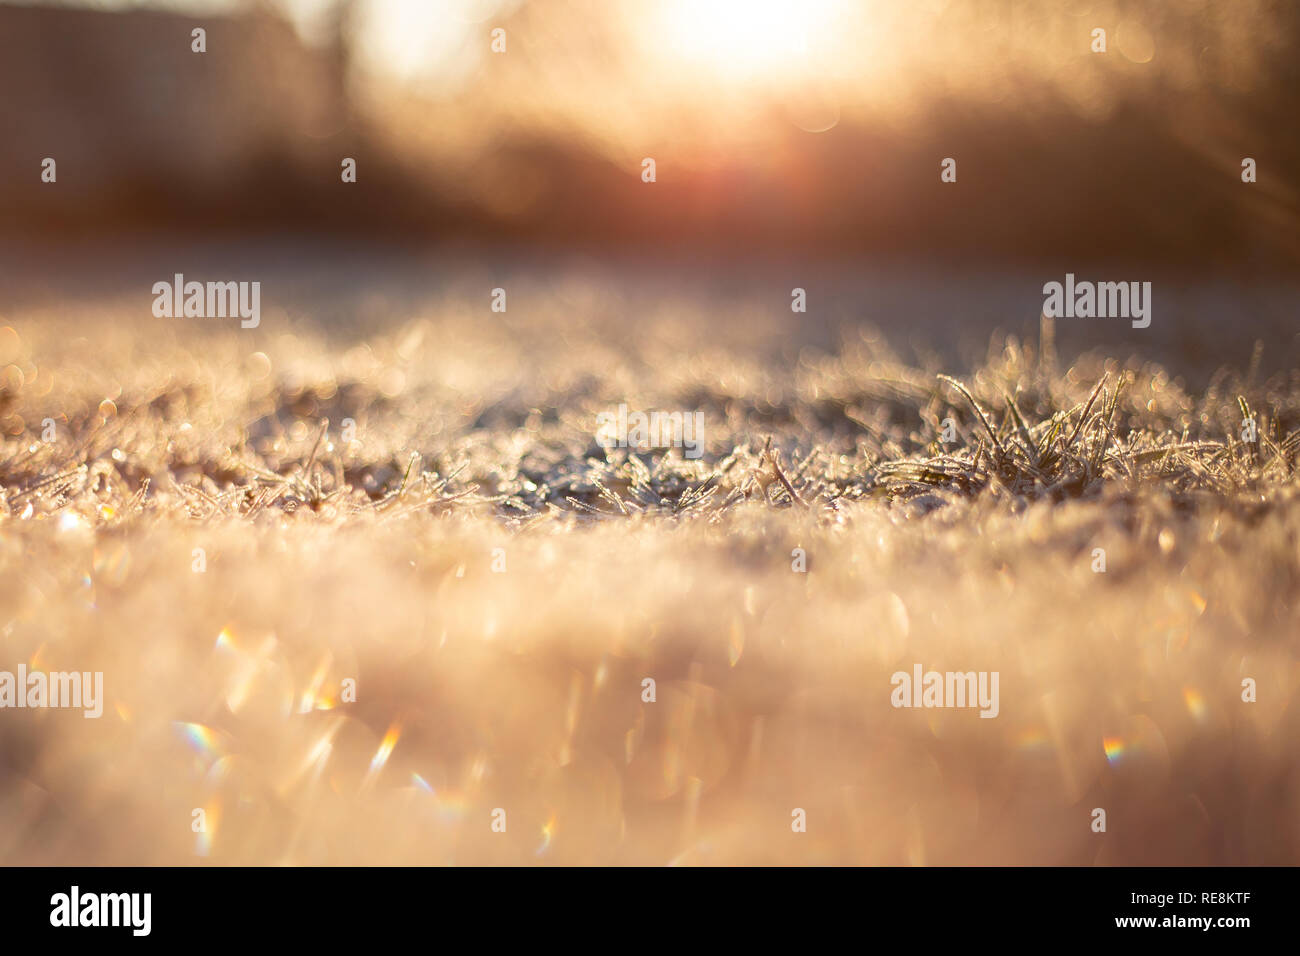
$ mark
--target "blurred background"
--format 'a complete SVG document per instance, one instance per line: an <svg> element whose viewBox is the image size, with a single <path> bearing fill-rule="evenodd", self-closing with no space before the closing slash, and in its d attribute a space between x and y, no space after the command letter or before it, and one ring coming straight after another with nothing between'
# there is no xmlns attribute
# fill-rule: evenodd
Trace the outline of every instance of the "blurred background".
<svg viewBox="0 0 1300 956"><path fill-rule="evenodd" d="M0 233L27 238L172 230L202 235L299 232L402 239L475 239L549 245L851 255L1079 265L1086 261L1288 271L1300 261L1300 128L1295 124L1300 6L1288 0L1187 0L1178 4L1107 0L803 0L797 4L766 0L240 0L91 0L87 2L0 4ZM40 183L40 162L58 160L58 189ZM940 160L958 159L958 183L940 184ZM358 160L358 183L340 183L343 156ZM1257 159L1259 182L1241 184L1241 160ZM191 53L190 31L207 30L207 53ZM658 163L653 188L640 181L645 156ZM1106 53L1090 51L1097 27L1106 30ZM496 28L504 29L505 53L490 50Z"/></svg>
<svg viewBox="0 0 1300 956"><path fill-rule="evenodd" d="M492 287L510 285L513 309L588 311L604 334L706 309L708 330L696 323L675 346L688 355L705 332L779 324L791 356L871 325L905 354L955 367L979 361L998 334L1038 337L1043 283L1073 272L1082 278L1154 282L1153 326L1135 331L1124 321L1058 322L1062 355L1098 348L1117 358L1155 359L1199 387L1222 365L1279 371L1297 354L1300 304L1300 130L1294 120L1300 88L1300 5L1288 0L1149 2L1142 0L655 0L178 0L0 4L0 311L43 307L63 315L116 306L153 328L142 289L175 272L263 279L274 330L298 320L362 335L444 306L452 289L476 302ZM808 313L790 314L792 288L808 289ZM40 181L43 158L57 159L58 184ZM941 160L957 160L957 182L940 182ZM1242 158L1257 161L1258 182L1241 182ZM341 182L342 158L357 160L357 182ZM194 28L206 29L206 53L191 52ZM656 182L641 181L645 158L656 160ZM1095 29L1105 30L1106 52L1093 53Z"/></svg>

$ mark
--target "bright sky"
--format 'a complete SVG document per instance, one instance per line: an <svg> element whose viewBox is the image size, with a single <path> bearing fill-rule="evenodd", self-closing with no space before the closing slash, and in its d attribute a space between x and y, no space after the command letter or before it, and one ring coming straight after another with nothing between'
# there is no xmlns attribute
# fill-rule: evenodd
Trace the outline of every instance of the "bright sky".
<svg viewBox="0 0 1300 956"><path fill-rule="evenodd" d="M840 18L854 2L860 7L875 0L659 0L648 3L601 0L605 12L623 16L631 36L656 65L706 72L716 79L736 82L763 76L770 78L797 70L832 39ZM494 20L502 19L519 7L524 0L356 0L357 55L361 65L376 74L403 80L448 79L469 71L484 56L486 43L472 42ZM252 0L45 0L54 3L110 9L145 7L201 13L229 13L252 7ZM271 0L296 26L306 41L321 38L334 0ZM568 14L581 12L571 5Z"/></svg>
<svg viewBox="0 0 1300 956"><path fill-rule="evenodd" d="M1176 73L1172 81L1185 85L1212 81L1248 89L1252 53L1259 42L1252 15L1267 9L1271 0L1233 0L1233 17L1221 16L1222 0L1181 0L1177 10L1130 12L1123 0L956 2L952 0L535 0L525 8L525 0L353 0L353 64L372 79L404 81L412 91L441 96L461 92L491 57L489 31L500 23L518 28L508 39L510 53L494 76L508 106L519 110L560 109L598 118L600 130L648 117L656 104L686 105L703 117L740 117L737 104L776 101L793 111L793 123L813 133L834 127L842 107L904 103L919 96L959 94L973 101L998 101L1028 82L1037 90L1057 89L1087 115L1105 115L1138 68ZM228 14L264 3L283 12L308 43L325 39L336 0L44 0L53 3L114 9L143 7ZM1217 35L1214 48L1190 49L1180 25L1213 16ZM1090 51L1092 29L1106 24L1112 48L1101 61Z"/></svg>

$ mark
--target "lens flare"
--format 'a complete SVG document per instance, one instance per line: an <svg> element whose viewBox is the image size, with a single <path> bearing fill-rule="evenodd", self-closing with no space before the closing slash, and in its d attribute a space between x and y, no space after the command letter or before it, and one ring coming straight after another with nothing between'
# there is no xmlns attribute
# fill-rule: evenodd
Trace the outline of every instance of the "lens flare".
<svg viewBox="0 0 1300 956"><path fill-rule="evenodd" d="M556 817L552 812L547 822L541 829L542 837L542 841L535 851L535 855L541 856L549 851L556 828Z"/></svg>
<svg viewBox="0 0 1300 956"><path fill-rule="evenodd" d="M368 774L366 779L367 783L373 782L387 762L400 736L401 730L399 723L393 723L388 730L381 742L371 762Z"/></svg>
<svg viewBox="0 0 1300 956"><path fill-rule="evenodd" d="M196 757L196 770L205 775L213 764L224 756L228 749L218 732L202 724L174 721L172 727L178 735L189 747Z"/></svg>

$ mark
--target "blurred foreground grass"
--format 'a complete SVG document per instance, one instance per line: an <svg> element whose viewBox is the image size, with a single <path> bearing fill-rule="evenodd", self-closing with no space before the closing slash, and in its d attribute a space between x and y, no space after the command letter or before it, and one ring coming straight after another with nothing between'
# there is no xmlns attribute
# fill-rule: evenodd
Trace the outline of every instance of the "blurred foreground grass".
<svg viewBox="0 0 1300 956"><path fill-rule="evenodd" d="M715 338L707 311L614 325L581 304L516 321L447 299L365 336L268 322L254 335L205 320L138 321L113 314L8 314L0 324L0 669L103 670L107 703L99 721L61 710L0 712L0 859L7 863L1294 863L1300 860L1296 598L1300 577L1296 466L1300 379L1225 371L1194 395L1158 367L1001 340L972 368L904 360L867 330L785 362L741 337ZM598 447L595 415L623 401L632 409L704 412L704 456ZM891 673L924 669L1000 671L1000 714L891 708ZM1240 441L1245 412L1255 416L1259 442ZM1093 807L1107 809L1108 833L1090 832ZM790 832L794 807L808 811L808 833ZM1241 701L1245 677L1258 682L1258 702ZM489 828L496 807L507 810L507 833ZM645 677L657 680L657 702L641 701ZM793 549L807 552L808 573L792 571ZM190 830L198 807L207 810L208 833ZM339 699L344 680L356 680L357 701ZM936 441L950 417L958 440Z"/></svg>

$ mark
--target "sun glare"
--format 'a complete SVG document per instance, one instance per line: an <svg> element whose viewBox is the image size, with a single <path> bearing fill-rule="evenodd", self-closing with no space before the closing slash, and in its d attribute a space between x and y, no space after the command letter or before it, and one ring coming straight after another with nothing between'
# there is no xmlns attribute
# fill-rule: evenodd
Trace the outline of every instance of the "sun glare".
<svg viewBox="0 0 1300 956"><path fill-rule="evenodd" d="M734 77L765 76L802 69L810 52L826 39L843 0L675 0L664 6L663 34L669 53Z"/></svg>

